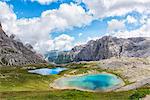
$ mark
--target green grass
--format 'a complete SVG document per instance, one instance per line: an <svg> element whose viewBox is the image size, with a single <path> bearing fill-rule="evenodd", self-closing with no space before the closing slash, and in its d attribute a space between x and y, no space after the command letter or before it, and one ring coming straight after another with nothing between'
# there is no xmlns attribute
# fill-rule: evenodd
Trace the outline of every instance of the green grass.
<svg viewBox="0 0 150 100"><path fill-rule="evenodd" d="M11 100L139 100L139 98L144 97L145 97L146 94L150 94L150 90L146 89L140 89L131 91L123 92L113 92L103 93L99 92L95 93L89 92L84 92L76 90L65 90L59 91L61 90L42 91L32 91L16 92L5 92L1 93L1 99L4 100L2 99Z"/></svg>
<svg viewBox="0 0 150 100"><path fill-rule="evenodd" d="M87 65L87 63L69 63L71 64L67 64L66 67L71 68L77 69L83 67Z"/></svg>
<svg viewBox="0 0 150 100"><path fill-rule="evenodd" d="M31 67L36 68L53 68L57 66L53 66L55 65L44 63L46 64L30 64L23 66L26 67L30 67L33 68Z"/></svg>
<svg viewBox="0 0 150 100"><path fill-rule="evenodd" d="M43 76L41 75L28 73L26 67L1 67L0 70L0 99L3 100L67 100L65 99L70 100L139 100L137 99L143 97L147 94L150 94L150 89L146 88L143 88L131 91L121 92L112 92L104 93L100 92L94 93L90 92L86 92L75 90L55 90L50 88L49 85L51 83L56 79L60 77L64 74L68 74L73 70L77 70L77 72L75 74L85 73L90 70L96 70L100 72L105 70L94 68L85 67L89 65L87 64L75 64L73 65L78 67L70 68L69 70L65 71L64 71L58 75L47 75ZM32 70L32 67L40 68L44 66L45 67L52 68L56 66L49 65L45 66L43 65L39 65L33 66L35 65L30 65L30 66Z"/></svg>
<svg viewBox="0 0 150 100"><path fill-rule="evenodd" d="M55 79L58 77L60 77L60 75L52 75L46 76L48 75L43 76L41 75L28 73L26 69L24 69L16 67L9 67L4 68L1 68L0 73L1 73L0 84L0 91L26 91L43 90L49 90L49 83L50 83Z"/></svg>

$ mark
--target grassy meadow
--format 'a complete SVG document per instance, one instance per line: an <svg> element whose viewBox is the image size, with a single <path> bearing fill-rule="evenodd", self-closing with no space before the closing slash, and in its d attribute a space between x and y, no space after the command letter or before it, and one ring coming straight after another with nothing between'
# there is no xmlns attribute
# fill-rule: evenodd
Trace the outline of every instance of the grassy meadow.
<svg viewBox="0 0 150 100"><path fill-rule="evenodd" d="M135 90L128 91L122 92L109 92L105 93L99 92L92 93L94 92L88 92L76 90L56 90L49 87L49 84L53 82L56 79L60 77L65 74L80 74L85 73L90 70L96 70L100 72L104 70L95 68L90 69L85 67L91 65L83 64L69 64L71 65L66 65L66 67L75 66L77 66L69 69L69 70L64 71L57 75L41 75L28 73L28 69L35 69L43 67L50 68L52 68L56 66L48 65L40 65L36 66L34 65L30 65L30 67L25 66L23 67L1 67L0 70L0 99L3 100L137 100L142 97L147 96L145 95L150 94L150 89L146 88L148 87L143 87L139 89ZM73 71L73 70L77 70L73 73L69 73Z"/></svg>

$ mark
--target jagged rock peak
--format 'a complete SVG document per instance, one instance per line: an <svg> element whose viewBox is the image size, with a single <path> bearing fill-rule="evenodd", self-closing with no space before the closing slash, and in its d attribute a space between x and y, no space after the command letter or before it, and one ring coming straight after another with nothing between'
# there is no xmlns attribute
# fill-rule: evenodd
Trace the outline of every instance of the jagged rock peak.
<svg viewBox="0 0 150 100"><path fill-rule="evenodd" d="M96 60L107 59L111 57L119 57L123 56L130 57L145 57L150 56L150 40L147 39L143 37L128 38L128 39L112 37L113 36L105 36L95 41L89 42L87 44L75 57L75 60L78 61L91 61Z"/></svg>
<svg viewBox="0 0 150 100"><path fill-rule="evenodd" d="M57 62L60 61L67 62L72 61L70 62L77 61L95 61L104 59L108 59L112 57L149 57L150 55L150 38L141 37L137 37L125 39L126 38L120 38L109 36L105 36L101 38L96 40L92 40L87 43L87 44L79 46L75 46L72 50L66 53L63 53L56 58Z"/></svg>

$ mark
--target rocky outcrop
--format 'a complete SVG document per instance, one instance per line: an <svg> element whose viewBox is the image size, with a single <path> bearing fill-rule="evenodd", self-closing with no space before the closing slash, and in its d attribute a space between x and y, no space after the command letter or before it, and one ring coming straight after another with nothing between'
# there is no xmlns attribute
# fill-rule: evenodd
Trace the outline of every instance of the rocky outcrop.
<svg viewBox="0 0 150 100"><path fill-rule="evenodd" d="M126 85L128 86L120 87L122 88L115 90L118 91L125 91L134 90L146 85L150 85L150 77L148 77L144 79L136 82L132 84Z"/></svg>
<svg viewBox="0 0 150 100"><path fill-rule="evenodd" d="M136 37L138 38L130 38L126 39L113 37L109 36L104 36L106 37L102 37L102 38L95 41L91 41L86 44L75 57L74 60L77 61L94 61L103 59L107 59L111 57L146 57L150 56L150 38Z"/></svg>
<svg viewBox="0 0 150 100"><path fill-rule="evenodd" d="M30 45L24 46L24 44L20 42L13 39L14 38L11 34L11 37L8 37L4 31L3 32L2 27L0 23L0 66L16 66L14 65L18 66L28 64L39 63L43 63L46 61L42 59L40 55L36 54L35 52L31 50L31 46Z"/></svg>
<svg viewBox="0 0 150 100"><path fill-rule="evenodd" d="M108 59L112 57L146 57L150 56L150 38L139 37L133 38L123 39L125 38L119 38L108 36L104 36L106 37L102 37L102 38L95 41L93 40L89 41L86 45L77 46L73 48L72 49L72 50L67 52L63 52L59 53L54 62L59 63L64 63L76 61L95 61L104 59Z"/></svg>

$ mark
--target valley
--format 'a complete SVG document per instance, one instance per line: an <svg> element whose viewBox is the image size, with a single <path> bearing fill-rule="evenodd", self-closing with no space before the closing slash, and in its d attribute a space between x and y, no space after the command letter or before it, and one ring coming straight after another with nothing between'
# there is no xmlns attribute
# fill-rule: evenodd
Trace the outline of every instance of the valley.
<svg viewBox="0 0 150 100"><path fill-rule="evenodd" d="M111 97L111 100L132 100L132 98L142 98L149 94L150 94L149 74L150 70L150 62L149 58L119 58L121 59L115 58L99 61L84 62L72 63L64 65L59 65L62 67L68 68L69 69L63 71L58 74L52 75L42 75L29 73L28 70L34 69L45 68L55 68L58 66L48 64L28 65L20 67L20 66L5 67L1 67L0 70L0 95L2 99L3 100L8 99L15 100L26 99L30 100L43 98L52 100L56 99L67 100L65 99L70 99L74 100L78 98L78 100L82 100L86 99L89 100L93 99L95 100L99 100L99 98L103 98L103 100L109 100ZM50 84L54 82L57 79L62 77L66 77L74 75L92 74L103 73L101 72L105 72L117 75L119 77L124 81L125 85L122 87L116 90L114 90L110 92L91 92L81 91L73 89L62 89L64 90L56 89L50 87ZM141 84L136 87L133 85L136 83L141 82L139 81L143 81L142 86ZM146 79L145 83L143 80ZM130 86L135 87L135 88L130 88L132 87Z"/></svg>
<svg viewBox="0 0 150 100"><path fill-rule="evenodd" d="M150 100L150 0L0 0L0 100Z"/></svg>
<svg viewBox="0 0 150 100"><path fill-rule="evenodd" d="M69 51L56 51L48 52L44 55L37 53L30 44L25 44L20 41L13 38L13 36L8 36L3 30L0 24L0 99L3 100L61 100L100 100L137 100L142 99L150 95L150 90L150 42L150 38L141 37L131 38L126 39L113 37L109 36L105 36L99 39L90 41L84 45L76 46Z"/></svg>

